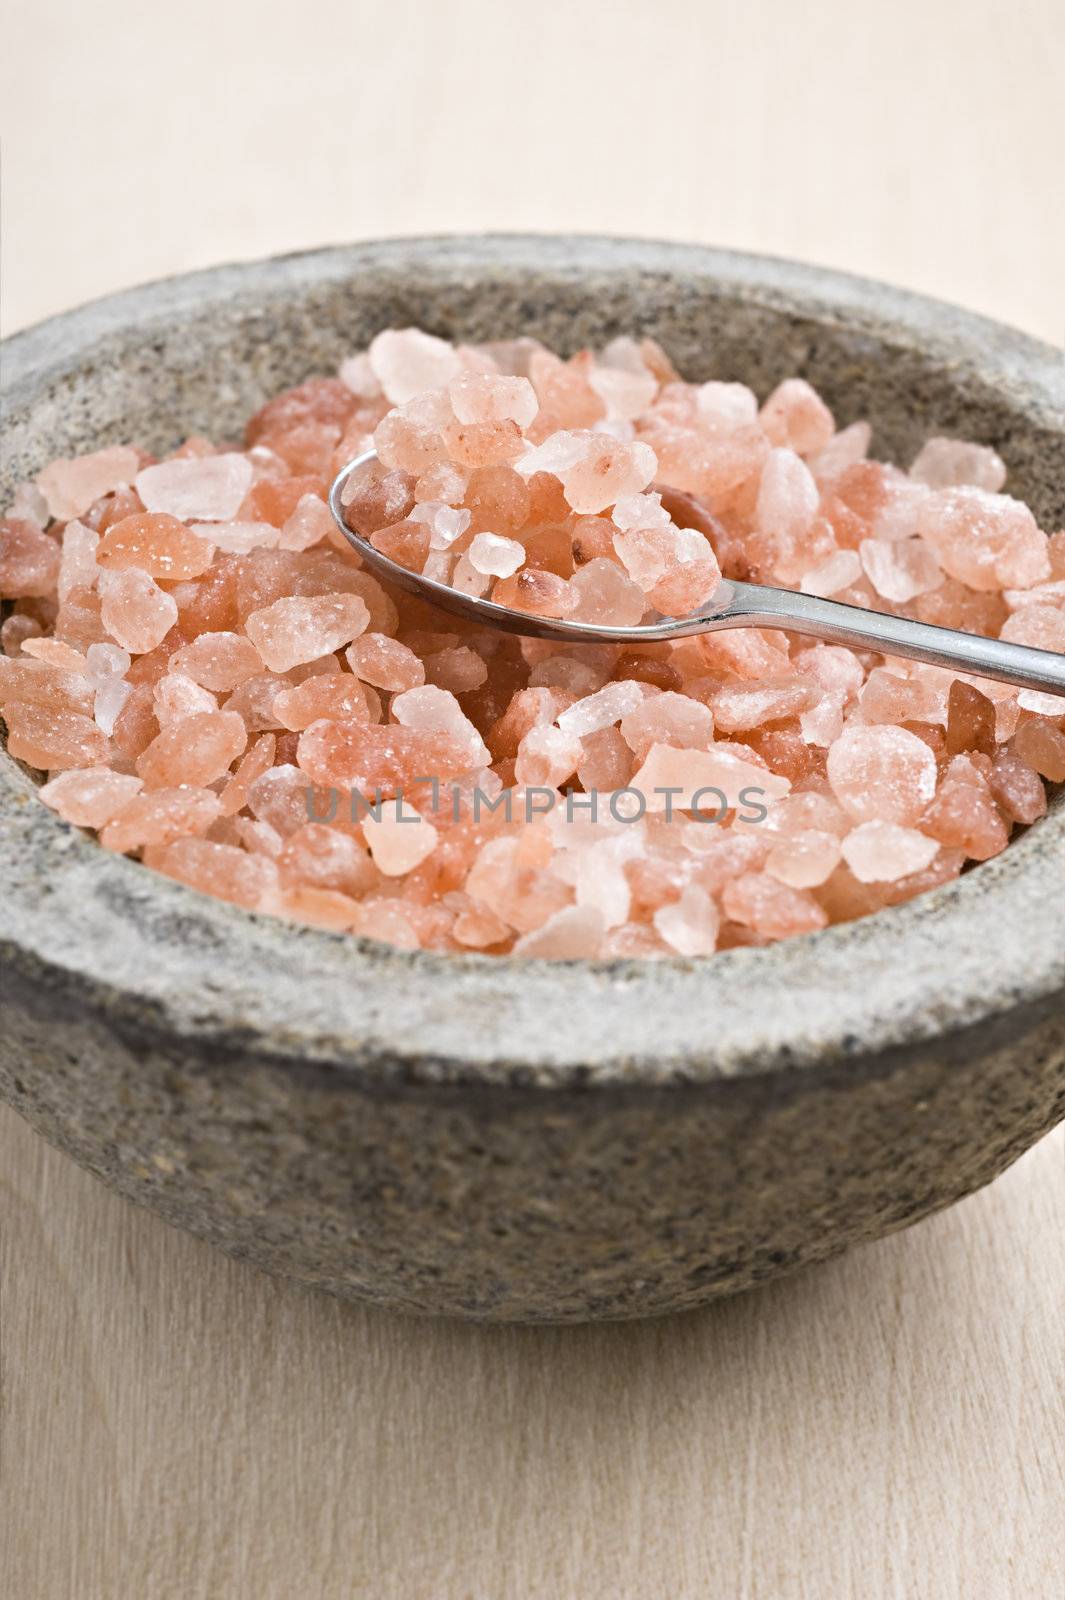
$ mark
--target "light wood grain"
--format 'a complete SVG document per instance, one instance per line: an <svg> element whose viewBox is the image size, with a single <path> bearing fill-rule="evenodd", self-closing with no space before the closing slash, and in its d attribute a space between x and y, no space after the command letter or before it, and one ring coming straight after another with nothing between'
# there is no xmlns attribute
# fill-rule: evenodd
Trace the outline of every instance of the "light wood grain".
<svg viewBox="0 0 1065 1600"><path fill-rule="evenodd" d="M627 1327L510 1331L413 1322L336 1304L242 1268L109 1194L0 1110L0 1595L5 1600L694 1600L1057 1600L1063 1563L1065 1135L1059 1129L989 1189L917 1228L765 1290L681 1319ZM110 289L183 268L341 239L459 228L583 229L689 238L819 260L940 294L1058 341L1065 326L1065 223L1060 193L1063 14L1057 0L853 4L660 0L656 6L544 0L528 10L482 0L319 0L295 9L267 0L253 11L190 0L178 9L15 0L0 90L4 124L4 322L9 329Z"/></svg>

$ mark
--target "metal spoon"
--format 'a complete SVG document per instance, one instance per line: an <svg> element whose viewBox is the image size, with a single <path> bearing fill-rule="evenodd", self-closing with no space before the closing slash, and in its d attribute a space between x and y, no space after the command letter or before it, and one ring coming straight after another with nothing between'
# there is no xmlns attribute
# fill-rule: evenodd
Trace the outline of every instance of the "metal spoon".
<svg viewBox="0 0 1065 1600"><path fill-rule="evenodd" d="M682 618L663 617L632 627L616 627L531 615L470 595L408 569L384 555L345 522L342 495L348 480L378 455L371 448L343 466L330 487L328 503L338 528L365 562L400 587L468 619L521 635L573 643L638 643L669 640L724 629L753 626L785 629L835 643L912 659L1065 697L1065 655L919 622L789 590L723 579L711 599L696 611Z"/></svg>

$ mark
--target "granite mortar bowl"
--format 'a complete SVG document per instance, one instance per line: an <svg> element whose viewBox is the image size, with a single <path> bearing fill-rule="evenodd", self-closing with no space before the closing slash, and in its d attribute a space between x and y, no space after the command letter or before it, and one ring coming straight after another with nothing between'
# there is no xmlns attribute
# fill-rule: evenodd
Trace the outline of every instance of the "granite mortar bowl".
<svg viewBox="0 0 1065 1600"><path fill-rule="evenodd" d="M124 1194L239 1257L339 1295L426 1313L533 1322L632 1317L686 1309L913 1222L991 1180L1063 1114L1065 1047L1062 801L1000 857L904 907L765 949L739 949L702 961L555 963L409 953L247 914L109 854L37 803L30 775L0 756L3 980L0 1090L37 1129ZM56 456L132 439L165 450L191 431L231 437L269 394L334 365L385 325L418 324L443 335L485 338L529 331L568 351L637 328L657 336L689 378L742 379L763 392L786 374L806 374L844 420L871 417L878 453L905 461L933 431L993 442L1045 527L1065 523L1065 387L1059 354L1019 334L928 300L825 271L697 248L607 239L504 237L382 242L196 273L118 295L43 324L8 343L5 486Z"/></svg>

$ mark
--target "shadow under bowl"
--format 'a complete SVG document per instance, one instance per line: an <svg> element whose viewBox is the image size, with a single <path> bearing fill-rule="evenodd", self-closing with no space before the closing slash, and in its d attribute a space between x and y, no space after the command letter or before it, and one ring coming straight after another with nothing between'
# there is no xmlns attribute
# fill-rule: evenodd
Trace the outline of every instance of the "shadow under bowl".
<svg viewBox="0 0 1065 1600"><path fill-rule="evenodd" d="M416 1311L495 1320L558 1321L632 1317L687 1308L913 1222L991 1180L1061 1116L1065 1097L1065 812L1061 800L999 858L900 908L764 949L736 949L703 961L552 963L406 952L243 913L107 852L37 803L30 777L0 755L0 869L3 873L0 1091L47 1137L124 1194L241 1258L331 1292ZM7 342L4 488L54 457L133 439L161 451L193 431L226 438L274 391L334 366L384 326L409 324L475 340L531 332L564 351L636 330L655 335L688 378L742 380L764 393L785 375L807 375L844 421L869 417L879 453L905 462L931 432L992 442L1010 467L1010 486L1050 528L1065 523L1065 387L1060 354L1027 337L943 305L833 272L699 248L612 239L516 237L389 241L221 268L138 288L54 319Z"/></svg>

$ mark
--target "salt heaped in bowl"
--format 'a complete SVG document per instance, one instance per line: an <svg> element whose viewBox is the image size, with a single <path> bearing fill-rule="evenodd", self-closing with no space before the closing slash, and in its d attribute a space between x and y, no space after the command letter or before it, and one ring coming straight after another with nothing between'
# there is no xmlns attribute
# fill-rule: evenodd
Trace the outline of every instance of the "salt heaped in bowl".
<svg viewBox="0 0 1065 1600"><path fill-rule="evenodd" d="M1006 469L991 448L933 438L906 471L866 459L871 430L861 421L842 428L803 379L785 380L762 405L741 383L684 384L654 342L623 339L565 362L529 338L469 348L406 329L385 332L330 379L313 380L274 399L250 420L243 448L193 439L163 462L124 445L51 465L20 489L3 528L0 594L16 602L3 627L0 697L10 753L49 775L40 795L63 817L174 878L247 907L413 947L551 956L692 956L817 929L909 898L1005 848L1013 829L1046 811L1045 783L1065 780L1065 702L962 675L753 628L634 648L564 646L477 630L377 581L343 542L322 498L335 471L373 443L381 458L350 485L348 520L393 559L457 587L535 613L627 625L652 612L682 614L708 599L722 571L1055 650L1065 650L1065 533L1047 537L1024 505L1002 493Z"/></svg>

